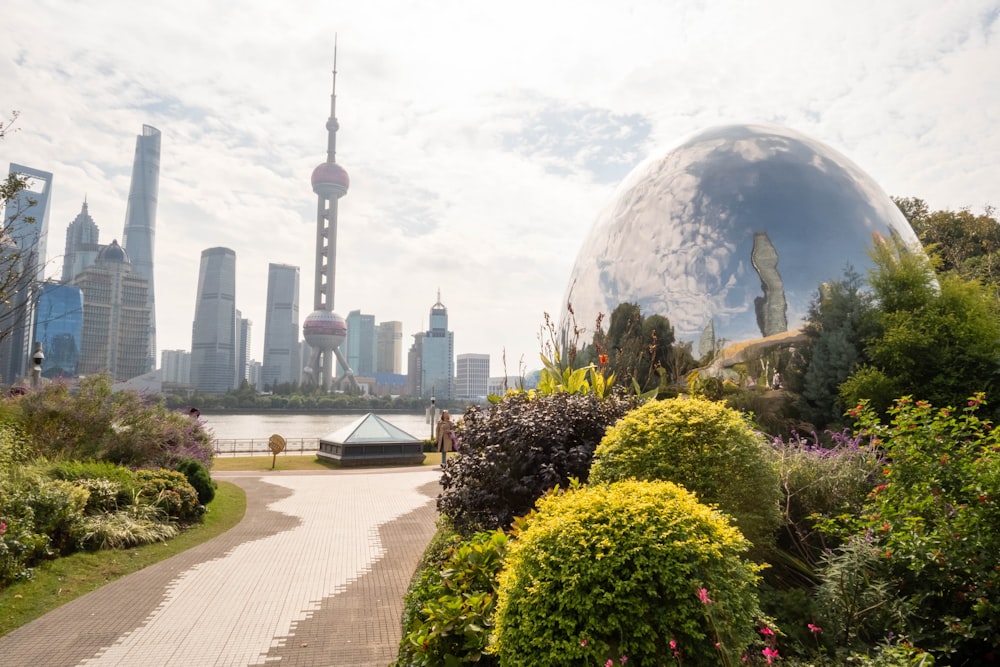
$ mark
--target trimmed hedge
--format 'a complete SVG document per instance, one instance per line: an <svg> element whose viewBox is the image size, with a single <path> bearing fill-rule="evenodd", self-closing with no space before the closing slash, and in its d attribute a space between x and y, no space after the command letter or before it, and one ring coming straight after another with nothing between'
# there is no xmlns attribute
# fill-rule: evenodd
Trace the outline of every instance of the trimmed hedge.
<svg viewBox="0 0 1000 667"><path fill-rule="evenodd" d="M590 476L591 482L610 482L628 479L672 481L695 493L701 502L712 504L733 517L744 536L753 543L755 559L762 557L773 544L776 532L781 524L779 509L779 478L762 435L756 432L742 414L720 403L700 398L677 398L650 402L631 412L610 429L597 448Z"/></svg>
<svg viewBox="0 0 1000 667"><path fill-rule="evenodd" d="M679 658L682 665L717 665L727 658L736 665L755 637L754 621L760 616L754 587L759 567L742 559L748 543L722 515L697 501L694 495L669 482L630 481L577 488L543 498L508 548L500 581L492 649L503 665L604 665L610 660L615 664L662 665Z"/></svg>

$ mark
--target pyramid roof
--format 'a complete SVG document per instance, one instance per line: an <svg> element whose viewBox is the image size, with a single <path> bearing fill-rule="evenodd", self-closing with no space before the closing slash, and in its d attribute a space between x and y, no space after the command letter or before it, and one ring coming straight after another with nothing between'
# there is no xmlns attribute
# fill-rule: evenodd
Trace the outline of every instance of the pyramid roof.
<svg viewBox="0 0 1000 667"><path fill-rule="evenodd" d="M372 413L368 413L353 422L322 438L321 441L345 444L390 443L403 443L420 442L420 440L379 416Z"/></svg>

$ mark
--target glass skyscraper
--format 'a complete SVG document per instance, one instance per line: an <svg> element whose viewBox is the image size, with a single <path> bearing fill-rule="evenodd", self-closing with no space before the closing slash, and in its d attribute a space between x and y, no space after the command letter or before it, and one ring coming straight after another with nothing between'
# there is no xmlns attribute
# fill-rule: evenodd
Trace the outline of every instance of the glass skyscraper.
<svg viewBox="0 0 1000 667"><path fill-rule="evenodd" d="M155 367L156 351L156 332L154 274L155 229L158 194L160 159L161 133L157 128L143 124L142 134L137 136L131 183L128 199L125 224L122 244L131 260L133 271L146 280L148 285L147 304L150 310L148 343L149 347L146 370L151 370Z"/></svg>
<svg viewBox="0 0 1000 667"><path fill-rule="evenodd" d="M431 307L428 330L420 340L421 396L449 399L454 398L454 379L455 375L454 358L454 333L448 330L448 315L446 307L441 303L439 291L437 302Z"/></svg>
<svg viewBox="0 0 1000 667"><path fill-rule="evenodd" d="M268 278L263 358L261 372L261 384L267 388L278 384L297 383L302 365L300 359L299 332L299 308L300 270L298 266L270 263L268 267Z"/></svg>
<svg viewBox="0 0 1000 667"><path fill-rule="evenodd" d="M83 320L83 292L79 287L53 283L43 283L39 290L35 309L34 340L42 343L45 357L42 366L42 376L48 378L75 377L77 374L82 344Z"/></svg>
<svg viewBox="0 0 1000 667"><path fill-rule="evenodd" d="M191 364L191 381L197 391L208 394L222 394L238 386L237 376L238 354L238 326L235 303L235 282L236 256L233 250L223 247L214 247L202 251L197 291L195 316L192 329Z"/></svg>
<svg viewBox="0 0 1000 667"><path fill-rule="evenodd" d="M349 313L346 319L347 325L347 335L345 343L347 362L357 376L370 377L376 372L377 339L375 321L375 316L362 314L360 310L354 310Z"/></svg>
<svg viewBox="0 0 1000 667"><path fill-rule="evenodd" d="M31 351L34 299L32 295L44 278L48 224L53 174L11 162L9 172L26 178L28 186L14 195L6 204L3 231L3 246L0 250L0 266L3 274L13 276L8 284L4 286L9 298L6 303L0 304L0 380L11 384L27 374L27 358Z"/></svg>

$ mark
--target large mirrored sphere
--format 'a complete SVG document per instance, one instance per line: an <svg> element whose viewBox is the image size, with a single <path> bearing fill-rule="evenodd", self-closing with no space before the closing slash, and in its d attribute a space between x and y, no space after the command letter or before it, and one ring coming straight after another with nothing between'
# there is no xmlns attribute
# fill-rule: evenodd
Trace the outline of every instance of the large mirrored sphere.
<svg viewBox="0 0 1000 667"><path fill-rule="evenodd" d="M693 342L695 354L800 328L821 283L843 279L847 266L865 276L872 263L867 253L876 238L897 237L908 245L917 245L917 238L902 213L874 181L847 158L824 144L782 127L763 125L732 125L708 129L689 138L670 151L637 167L619 188L608 207L598 216L576 259L563 304L572 304L576 325L587 329L579 343L589 342L599 312L607 319L620 302L638 303L644 316L658 314L669 318L678 340ZM563 312L563 326L570 324Z"/></svg>

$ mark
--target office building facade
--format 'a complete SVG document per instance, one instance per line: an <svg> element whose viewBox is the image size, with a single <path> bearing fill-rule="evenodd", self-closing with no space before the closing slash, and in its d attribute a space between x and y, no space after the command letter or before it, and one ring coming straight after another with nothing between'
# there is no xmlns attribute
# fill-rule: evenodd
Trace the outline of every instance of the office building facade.
<svg viewBox="0 0 1000 667"><path fill-rule="evenodd" d="M252 321L242 317L241 311L237 310L236 315L238 326L237 340L238 342L237 350L236 383L237 387L241 386L243 381L248 379L248 366L250 359L250 351L252 327Z"/></svg>
<svg viewBox="0 0 1000 667"><path fill-rule="evenodd" d="M467 353L457 355L456 362L456 372L455 393L457 398L475 399L484 398L488 395L488 389L490 366L490 355L486 354Z"/></svg>
<svg viewBox="0 0 1000 667"><path fill-rule="evenodd" d="M378 324L376 334L377 341L376 368L376 373L383 373L398 374L402 373L402 321L389 321Z"/></svg>
<svg viewBox="0 0 1000 667"><path fill-rule="evenodd" d="M99 229L89 212L88 205L85 199L82 205L81 211L67 227L62 270L62 282L69 283L84 269L94 264L101 247L99 243Z"/></svg>
<svg viewBox="0 0 1000 667"><path fill-rule="evenodd" d="M147 303L150 313L146 370L153 370L156 357L156 332L154 268L155 230L158 195L161 141L161 133L157 128L147 125L143 125L141 134L137 136L131 183L128 199L122 244L129 256L133 267L133 272L148 281Z"/></svg>
<svg viewBox="0 0 1000 667"><path fill-rule="evenodd" d="M236 255L232 249L221 247L214 247L202 251L196 298L195 316L192 329L191 364L191 383L198 392L209 394L221 394L237 387L237 367L238 327L235 303L235 285Z"/></svg>
<svg viewBox="0 0 1000 667"><path fill-rule="evenodd" d="M99 253L94 264L86 268L74 278L73 283L83 294L83 326L78 374L109 373L114 380L130 380L148 371L149 312L146 279L132 272L129 257L123 248L114 241Z"/></svg>
<svg viewBox="0 0 1000 667"><path fill-rule="evenodd" d="M345 343L347 361L356 376L371 377L376 371L376 364L377 342L375 320L375 316L362 314L360 310L354 310L349 313L346 319L347 325L347 335Z"/></svg>
<svg viewBox="0 0 1000 667"><path fill-rule="evenodd" d="M35 294L44 277L53 174L10 162L9 173L26 179L26 187L12 196L6 203L3 230L3 244L0 250L0 266L3 274L13 276L9 284L5 286L10 299L0 305L0 331L4 334L0 343L0 379L8 384L26 377L33 335L32 330Z"/></svg>
<svg viewBox="0 0 1000 667"><path fill-rule="evenodd" d="M40 374L47 378L71 378L77 376L82 344L83 320L83 292L79 287L49 282L45 282L40 287L34 311L35 317L33 341L41 342L43 348L44 358Z"/></svg>
<svg viewBox="0 0 1000 667"><path fill-rule="evenodd" d="M268 267L268 275L263 358L261 372L261 384L266 387L272 387L279 384L298 383L302 365L300 353L299 336L299 313L300 269L296 266L271 263Z"/></svg>
<svg viewBox="0 0 1000 667"><path fill-rule="evenodd" d="M424 397L434 396L438 398L450 399L455 397L454 390L455 367L454 362L454 333L448 330L448 317L447 308L441 303L439 291L437 302L430 308L429 328L420 339L420 395Z"/></svg>
<svg viewBox="0 0 1000 667"><path fill-rule="evenodd" d="M185 386L190 384L190 375L191 353L185 350L163 350L161 353L161 369L162 381L164 385L173 384L171 385Z"/></svg>

